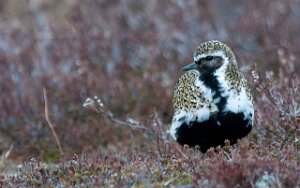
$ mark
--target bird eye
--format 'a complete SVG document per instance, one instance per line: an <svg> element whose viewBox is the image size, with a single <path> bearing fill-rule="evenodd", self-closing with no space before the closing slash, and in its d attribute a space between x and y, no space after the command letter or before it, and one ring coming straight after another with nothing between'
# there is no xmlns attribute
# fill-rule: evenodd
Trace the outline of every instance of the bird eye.
<svg viewBox="0 0 300 188"><path fill-rule="evenodd" d="M205 60L207 61L211 61L213 58L213 56L206 56Z"/></svg>

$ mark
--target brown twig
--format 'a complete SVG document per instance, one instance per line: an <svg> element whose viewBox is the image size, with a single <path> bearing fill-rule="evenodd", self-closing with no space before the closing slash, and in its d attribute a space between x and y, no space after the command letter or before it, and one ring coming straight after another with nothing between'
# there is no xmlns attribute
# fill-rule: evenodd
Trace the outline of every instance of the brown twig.
<svg viewBox="0 0 300 188"><path fill-rule="evenodd" d="M95 111L100 114L112 123L115 124L123 126L127 126L134 129L138 129L142 130L151 135L152 133L150 132L148 128L138 122L137 122L133 120L122 120L115 118L113 113L105 108L105 107L101 100L96 96L93 98L87 98L83 105L85 107L89 107Z"/></svg>
<svg viewBox="0 0 300 188"><path fill-rule="evenodd" d="M43 90L44 95L45 107L45 114L46 120L51 130L54 137L59 148L59 149L61 156L63 155L63 151L61 145L61 144L57 135L54 129L53 125L50 120L49 116L48 103L47 95L47 91L44 87Z"/></svg>
<svg viewBox="0 0 300 188"><path fill-rule="evenodd" d="M117 124L122 125L128 126L135 129L142 129L147 132L148 132L148 130L145 126L135 123L129 121L125 121L114 118L114 115L110 112L104 112L103 110L102 115L105 117L113 123Z"/></svg>

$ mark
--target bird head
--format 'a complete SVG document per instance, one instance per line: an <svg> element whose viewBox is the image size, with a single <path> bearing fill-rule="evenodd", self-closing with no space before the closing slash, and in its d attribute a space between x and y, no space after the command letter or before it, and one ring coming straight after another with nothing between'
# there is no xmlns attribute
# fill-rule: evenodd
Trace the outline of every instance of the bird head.
<svg viewBox="0 0 300 188"><path fill-rule="evenodd" d="M222 67L226 68L229 63L231 63L235 68L236 66L236 62L235 57L232 51L227 45L216 40L212 40L212 41L205 42L200 44L200 45L196 50L194 54L194 59L193 63L186 66L181 69L182 71L197 70L201 73L209 72L213 72Z"/></svg>

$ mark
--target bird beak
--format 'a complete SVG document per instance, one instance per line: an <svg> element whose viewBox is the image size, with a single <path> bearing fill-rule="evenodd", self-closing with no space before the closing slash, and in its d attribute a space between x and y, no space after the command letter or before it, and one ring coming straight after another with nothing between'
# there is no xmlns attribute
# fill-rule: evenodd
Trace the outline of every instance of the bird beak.
<svg viewBox="0 0 300 188"><path fill-rule="evenodd" d="M194 69L196 69L197 66L196 63L192 63L182 68L181 71L186 71Z"/></svg>

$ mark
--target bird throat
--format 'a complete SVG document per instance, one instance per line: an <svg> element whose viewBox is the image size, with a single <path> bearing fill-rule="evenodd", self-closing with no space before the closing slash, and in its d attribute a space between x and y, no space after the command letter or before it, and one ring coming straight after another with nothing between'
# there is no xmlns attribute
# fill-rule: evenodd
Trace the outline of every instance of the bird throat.
<svg viewBox="0 0 300 188"><path fill-rule="evenodd" d="M219 99L216 105L218 107L219 111L222 111L226 105L227 97L223 97L221 94L221 88L220 83L217 78L218 77L214 74L215 72L215 70L208 70L199 75L199 80L201 80L204 84L205 86L209 88L215 93L213 97L214 100Z"/></svg>

